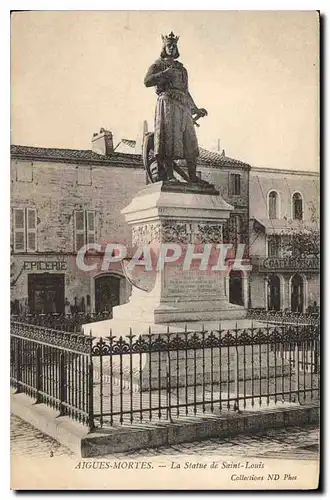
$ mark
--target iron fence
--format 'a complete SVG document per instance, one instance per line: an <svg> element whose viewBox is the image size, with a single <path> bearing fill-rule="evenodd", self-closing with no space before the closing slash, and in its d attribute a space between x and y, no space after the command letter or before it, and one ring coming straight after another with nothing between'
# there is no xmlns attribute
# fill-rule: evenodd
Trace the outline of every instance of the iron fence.
<svg viewBox="0 0 330 500"><path fill-rule="evenodd" d="M28 324L32 324L62 331L80 333L82 329L81 325L113 318L112 317L112 313L107 311L94 313L88 313L80 312L75 314L49 313L27 313L23 315L11 315L11 320L14 321Z"/></svg>
<svg viewBox="0 0 330 500"><path fill-rule="evenodd" d="M149 333L145 335L135 335L132 331L127 335L114 335L111 331L107 338L95 338L81 334L74 334L13 322L11 336L11 379L13 386L35 398L37 402L46 404L59 410L59 414L68 416L84 423L93 429L95 425L100 427L145 422L218 414L227 411L258 411L272 407L288 407L302 404L319 399L319 329L317 325L288 325L224 329L219 325L218 329L210 331L190 331L186 328L179 332Z"/></svg>
<svg viewBox="0 0 330 500"><path fill-rule="evenodd" d="M17 392L23 392L35 399L35 403L43 403L59 412L59 416L68 416L93 428L93 375L90 354L93 340L88 336L59 331L43 327L16 322L11 322L10 382Z"/></svg>
<svg viewBox="0 0 330 500"><path fill-rule="evenodd" d="M92 347L93 370L98 374L94 398L96 403L94 415L100 426L127 422L176 418L208 413L213 414L228 410L238 411L263 409L278 405L301 404L319 398L319 344L317 327L285 326L275 327L269 325L263 328L231 329L195 332L187 331L154 335L150 333L143 336L130 335L117 337L111 334L107 339L99 339Z"/></svg>
<svg viewBox="0 0 330 500"><path fill-rule="evenodd" d="M279 324L284 323L289 324L314 325L318 325L320 321L320 315L318 311L311 313L302 313L294 312L283 310L284 311L279 311L260 309L250 309L247 314L248 318L269 323L275 324Z"/></svg>

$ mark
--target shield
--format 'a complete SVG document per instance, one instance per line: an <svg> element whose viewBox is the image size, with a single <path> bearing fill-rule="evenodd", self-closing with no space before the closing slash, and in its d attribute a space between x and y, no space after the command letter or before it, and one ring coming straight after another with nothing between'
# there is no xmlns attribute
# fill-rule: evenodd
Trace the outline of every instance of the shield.
<svg viewBox="0 0 330 500"><path fill-rule="evenodd" d="M154 133L150 132L145 135L143 142L142 152L143 164L146 171L147 184L157 182L166 178L166 174L163 171L162 167L157 161L154 154ZM178 165L174 161L173 168L179 178L178 180L182 179L187 182L189 182L189 177L183 169Z"/></svg>
<svg viewBox="0 0 330 500"><path fill-rule="evenodd" d="M125 276L132 286L146 292L150 293L153 289L155 285L156 281L156 270L148 271L147 272L143 266L137 266L132 269L129 269L130 259L123 259L121 262L122 269Z"/></svg>
<svg viewBox="0 0 330 500"><path fill-rule="evenodd" d="M155 157L154 150L154 132L150 132L145 135L143 142L142 149L142 154L143 164L146 171L147 184L157 182L161 180L166 180L166 173L162 164L157 161ZM189 177L187 173L174 161L173 165L173 169L179 181L189 182ZM205 115L204 113L200 113L193 117L193 121L195 126L199 127L197 120Z"/></svg>
<svg viewBox="0 0 330 500"><path fill-rule="evenodd" d="M158 175L158 166L154 154L154 133L150 132L145 135L143 142L142 148L142 152L143 164L146 171L147 180L147 184L155 182L155 180Z"/></svg>

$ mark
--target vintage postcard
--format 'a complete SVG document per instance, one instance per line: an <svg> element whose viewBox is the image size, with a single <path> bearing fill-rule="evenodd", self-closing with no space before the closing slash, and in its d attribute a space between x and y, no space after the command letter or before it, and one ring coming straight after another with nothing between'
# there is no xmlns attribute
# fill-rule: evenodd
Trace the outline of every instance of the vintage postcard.
<svg viewBox="0 0 330 500"><path fill-rule="evenodd" d="M10 295L11 485L12 490L316 490L319 483L320 341L319 74L320 15L315 11L38 11L11 12L11 196Z"/></svg>

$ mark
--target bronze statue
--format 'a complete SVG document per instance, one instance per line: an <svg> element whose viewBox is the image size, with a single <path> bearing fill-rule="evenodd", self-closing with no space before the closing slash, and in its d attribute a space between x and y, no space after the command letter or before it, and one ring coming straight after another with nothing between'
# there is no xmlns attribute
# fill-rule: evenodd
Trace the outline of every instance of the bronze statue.
<svg viewBox="0 0 330 500"><path fill-rule="evenodd" d="M171 32L168 36L162 36L163 46L160 57L148 70L144 80L146 87L156 87L156 92L158 96L155 113L155 132L147 134L143 147L143 157L148 176L148 182L156 182L160 180L166 180L175 183L174 170L186 181L192 183L201 182L196 174L197 158L199 154L198 144L194 126L199 118L207 115L207 111L203 108L198 108L188 90L188 74L182 63L178 62L179 53L177 44L179 38ZM186 160L188 174L174 162L180 159Z"/></svg>

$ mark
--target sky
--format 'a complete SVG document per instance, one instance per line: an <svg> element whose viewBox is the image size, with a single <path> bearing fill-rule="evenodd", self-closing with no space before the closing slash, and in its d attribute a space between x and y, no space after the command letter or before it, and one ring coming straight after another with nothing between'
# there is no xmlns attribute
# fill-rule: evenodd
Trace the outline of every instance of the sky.
<svg viewBox="0 0 330 500"><path fill-rule="evenodd" d="M135 139L141 131L144 119L152 131L156 97L154 89L144 87L143 80L148 67L158 58L161 50L161 35L172 31L179 36L180 60L188 70L190 91L197 105L208 110L208 116L200 120L197 132L200 146L212 150L225 149L226 155L260 167L318 171L319 167L319 58L318 17L315 11L125 11L32 11L12 13L11 23L11 144L78 149L90 149L92 135L102 127L113 131L115 145L122 137Z"/></svg>

